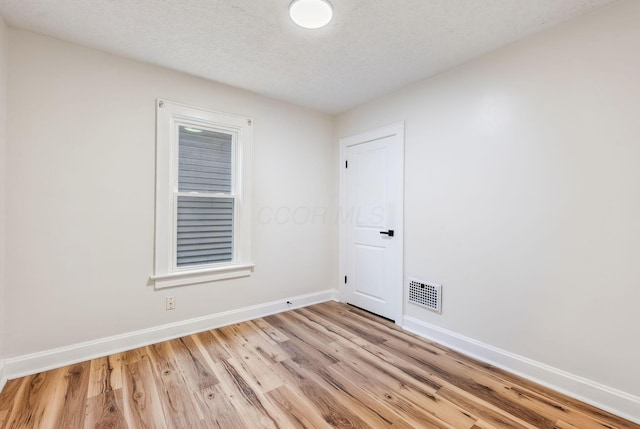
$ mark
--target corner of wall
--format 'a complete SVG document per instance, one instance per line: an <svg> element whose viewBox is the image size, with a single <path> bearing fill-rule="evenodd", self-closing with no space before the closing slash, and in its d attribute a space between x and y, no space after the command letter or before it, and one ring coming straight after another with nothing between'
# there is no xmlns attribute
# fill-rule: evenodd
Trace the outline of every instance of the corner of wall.
<svg viewBox="0 0 640 429"><path fill-rule="evenodd" d="M6 127L6 104L7 82L8 54L8 28L0 15L0 392L6 381L4 360L5 352L4 342L5 334L5 328L4 324L6 299L5 301L5 194L5 181Z"/></svg>
<svg viewBox="0 0 640 429"><path fill-rule="evenodd" d="M0 359L0 391L1 393L7 381L7 377L5 369L5 365L4 360Z"/></svg>

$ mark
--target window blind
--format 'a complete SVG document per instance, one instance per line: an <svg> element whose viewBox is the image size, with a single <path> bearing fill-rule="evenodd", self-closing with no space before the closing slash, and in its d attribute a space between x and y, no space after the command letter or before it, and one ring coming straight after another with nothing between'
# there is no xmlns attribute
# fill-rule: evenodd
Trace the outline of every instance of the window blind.
<svg viewBox="0 0 640 429"><path fill-rule="evenodd" d="M179 137L179 192L225 193L231 193L232 167L232 135L201 129L199 133L187 130L197 130L193 128L180 126Z"/></svg>
<svg viewBox="0 0 640 429"><path fill-rule="evenodd" d="M177 234L177 265L180 266L231 261L233 256L233 222L234 200L230 198L190 197L178 196Z"/></svg>
<svg viewBox="0 0 640 429"><path fill-rule="evenodd" d="M179 192L189 192L190 196L178 195L177 200L177 266L182 266L228 262L233 260L233 242L235 198L231 195L232 185L232 135L223 133L180 126L179 131L179 153L178 186ZM223 195L214 196L210 194L227 194Z"/></svg>

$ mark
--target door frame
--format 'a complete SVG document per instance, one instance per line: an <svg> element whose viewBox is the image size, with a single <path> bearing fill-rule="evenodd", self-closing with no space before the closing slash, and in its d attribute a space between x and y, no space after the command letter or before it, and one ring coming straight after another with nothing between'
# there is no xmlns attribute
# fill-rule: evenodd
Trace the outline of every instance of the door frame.
<svg viewBox="0 0 640 429"><path fill-rule="evenodd" d="M347 264L347 230L344 219L345 212L347 205L347 178L346 171L347 151L348 147L373 141L393 136L398 136L400 141L400 156L401 162L400 169L402 188L401 202L397 219L399 223L395 228L403 233L395 235L394 239L400 240L401 261L402 265L399 276L396 280L396 298L393 304L396 324L401 326L403 318L404 290L404 147L405 143L404 134L405 122L401 121L389 125L346 137L340 139L340 174L339 178L340 194L340 201L338 217L339 231L339 294L341 302L345 302L346 287L345 280Z"/></svg>

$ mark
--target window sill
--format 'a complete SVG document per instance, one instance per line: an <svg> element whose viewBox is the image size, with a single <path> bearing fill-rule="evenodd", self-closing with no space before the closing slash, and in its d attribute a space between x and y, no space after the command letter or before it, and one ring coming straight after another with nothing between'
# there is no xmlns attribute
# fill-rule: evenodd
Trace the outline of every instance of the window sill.
<svg viewBox="0 0 640 429"><path fill-rule="evenodd" d="M199 270L195 270L158 275L151 276L150 278L153 283L156 290L193 284L209 282L250 276L254 268L254 264L241 264L236 265Z"/></svg>

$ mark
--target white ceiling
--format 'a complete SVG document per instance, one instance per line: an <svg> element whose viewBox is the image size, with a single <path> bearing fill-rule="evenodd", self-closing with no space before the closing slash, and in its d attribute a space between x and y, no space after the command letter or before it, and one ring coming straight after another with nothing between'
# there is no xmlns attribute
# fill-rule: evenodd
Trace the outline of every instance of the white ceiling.
<svg viewBox="0 0 640 429"><path fill-rule="evenodd" d="M336 16L327 28L316 30L300 29L288 19L287 9L290 0L0 0L0 14L8 24L128 57L156 64L329 113L338 113L411 83L433 75L485 53L604 5L613 0L331 0Z"/></svg>

